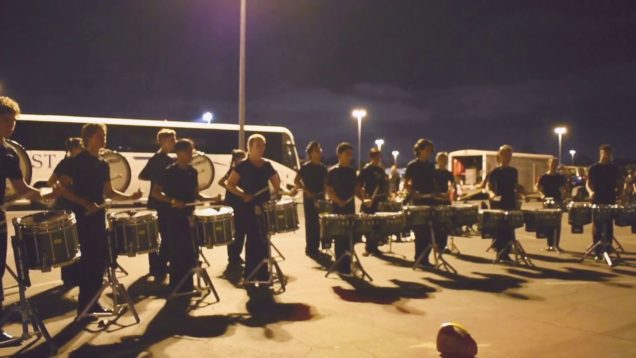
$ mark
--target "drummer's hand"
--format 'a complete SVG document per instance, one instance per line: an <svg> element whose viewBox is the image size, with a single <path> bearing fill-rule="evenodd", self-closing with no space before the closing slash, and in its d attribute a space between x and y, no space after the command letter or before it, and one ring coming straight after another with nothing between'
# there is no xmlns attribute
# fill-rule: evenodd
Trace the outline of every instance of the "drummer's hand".
<svg viewBox="0 0 636 358"><path fill-rule="evenodd" d="M97 203L92 202L89 204L84 206L84 207L86 211L86 215L91 215L96 213L102 209L96 204Z"/></svg>
<svg viewBox="0 0 636 358"><path fill-rule="evenodd" d="M272 200L277 201L281 199L281 195L280 192L274 192L273 194L272 192L271 198Z"/></svg>
<svg viewBox="0 0 636 358"><path fill-rule="evenodd" d="M62 194L64 190L64 187L59 183L55 183L52 187L52 192L42 197L43 200L55 199L59 198Z"/></svg>
<svg viewBox="0 0 636 358"><path fill-rule="evenodd" d="M491 200L496 202L500 202L502 198L500 197L502 196L496 195L494 196L493 197L492 195Z"/></svg>
<svg viewBox="0 0 636 358"><path fill-rule="evenodd" d="M174 200L172 203L172 207L180 209L184 209L186 206L185 202L178 200Z"/></svg>
<svg viewBox="0 0 636 358"><path fill-rule="evenodd" d="M244 193L242 197L244 202L247 203L251 202L254 198L254 196L250 194L246 193Z"/></svg>
<svg viewBox="0 0 636 358"><path fill-rule="evenodd" d="M293 197L297 195L298 191L298 189L296 188L294 188L290 191L289 195Z"/></svg>
<svg viewBox="0 0 636 358"><path fill-rule="evenodd" d="M365 205L367 207L371 207L372 205L372 200L370 199L364 199L363 201L363 205Z"/></svg>
<svg viewBox="0 0 636 358"><path fill-rule="evenodd" d="M140 199L143 195L143 193L141 189L139 188L136 192L131 195L131 200L136 200Z"/></svg>

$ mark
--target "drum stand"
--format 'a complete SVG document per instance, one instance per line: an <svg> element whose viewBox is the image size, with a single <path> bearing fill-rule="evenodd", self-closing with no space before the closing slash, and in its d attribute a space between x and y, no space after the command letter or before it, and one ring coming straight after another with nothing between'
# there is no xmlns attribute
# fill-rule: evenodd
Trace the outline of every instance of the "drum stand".
<svg viewBox="0 0 636 358"><path fill-rule="evenodd" d="M11 268L8 264L5 264L5 269L14 280L19 283L19 280L17 275ZM6 289L6 290L14 288L19 287L19 284L16 284L16 285L3 288Z"/></svg>
<svg viewBox="0 0 636 358"><path fill-rule="evenodd" d="M88 316L100 317L119 316L126 307L132 313L135 319L136 323L140 323L140 318L134 306L133 302L124 285L119 282L116 273L118 265L117 264L112 249L111 235L108 232L107 239L108 264L106 270L106 275L107 277L100 289L83 310L76 318L77 322ZM113 303L113 312L103 313L91 313L90 310L99 299L102 294L107 288L111 288ZM120 303L119 301L120 295L126 303Z"/></svg>
<svg viewBox="0 0 636 358"><path fill-rule="evenodd" d="M332 273L337 270L338 265L347 257L351 258L350 259L351 273L348 275L355 277L355 271L359 270L361 274L360 278L364 280L366 276L370 280L368 281L373 281L372 277L369 275L363 267L361 262L355 250L354 245L353 230L352 223L350 223L350 233L348 237L349 245L348 250L344 252L341 256L337 258L335 262L329 267L325 277L327 277ZM335 249L335 241L334 243L334 251Z"/></svg>
<svg viewBox="0 0 636 358"><path fill-rule="evenodd" d="M606 227L607 223L602 223L602 230L601 239L590 246L586 251L579 261L582 262L589 256L598 248L600 247L602 251L601 255L607 265L611 267L615 265L615 261L621 258L617 250L612 247L612 243L617 239L613 238L608 238L608 231ZM612 251L616 257L613 261L610 255Z"/></svg>
<svg viewBox="0 0 636 358"><path fill-rule="evenodd" d="M447 262L443 256L443 251L440 250L436 242L436 238L433 227L432 222L429 226L431 237L431 242L422 252L415 261L413 266L413 270L416 270L418 268L422 268L421 262L428 256L427 253L429 249L432 249L434 260L434 267L437 269L443 269L456 275L458 272L454 267Z"/></svg>
<svg viewBox="0 0 636 358"><path fill-rule="evenodd" d="M389 255L405 258L407 257L403 255L393 251L392 248L393 238L392 240L392 235L388 235L387 237L389 246L389 250L381 253L385 255ZM400 233L396 233L395 236L397 237L402 234Z"/></svg>
<svg viewBox="0 0 636 358"><path fill-rule="evenodd" d="M527 254L520 241L515 238L514 240L506 244L503 249L498 252L497 253L496 257L493 261L493 263L498 263L503 262L502 255L507 251L513 253L515 257L514 261L518 264L524 264L530 267L534 267L535 266ZM494 240L493 242L490 248L494 247Z"/></svg>
<svg viewBox="0 0 636 358"><path fill-rule="evenodd" d="M277 282L281 285L280 293L285 292L287 281L280 266L276 260L272 255L272 247L276 248L271 241L271 234L269 231L269 220L267 215L265 215L265 219L262 218L263 215L257 215L257 223L259 226L261 234L264 234L267 241L267 256L249 273L244 282L243 286L252 285L258 286L258 285L262 284L270 286ZM262 268L267 267L269 274L268 281L261 281L254 278Z"/></svg>
<svg viewBox="0 0 636 358"><path fill-rule="evenodd" d="M198 253L198 257L202 259L200 260L198 260L200 266L202 266L204 262L207 268L211 266L210 263L205 256L203 252L203 248L199 246L198 250L197 248Z"/></svg>
<svg viewBox="0 0 636 358"><path fill-rule="evenodd" d="M277 256L273 257L276 258L280 257L282 261L285 261L286 259L280 250L275 246L271 240L269 240L269 244L276 252Z"/></svg>
<svg viewBox="0 0 636 358"><path fill-rule="evenodd" d="M454 241L454 236L450 236L449 234L449 242L447 245L448 249L451 254L457 255L461 255L461 253L456 245Z"/></svg>
<svg viewBox="0 0 636 358"><path fill-rule="evenodd" d="M555 252L559 254L563 253L563 251L560 247L560 235L558 235L561 228L560 227L556 227L552 229L553 238L554 236L555 240L554 245L555 246L549 247L543 251L545 251L551 252L549 251Z"/></svg>
<svg viewBox="0 0 636 358"><path fill-rule="evenodd" d="M21 244L22 238L12 237L12 242L15 258L17 275L12 272L18 283L19 301L11 305L6 311L0 320L0 328L15 314L19 314L21 318L22 332L22 336L14 338L13 342L21 342L29 339L34 336L39 338L43 336L53 356L57 353L57 348L36 309L31 302L26 296L26 289L28 285L28 271L24 266L22 257L23 255ZM32 327L34 332L29 332L29 323ZM17 230L19 236L21 235L19 230Z"/></svg>
<svg viewBox="0 0 636 358"><path fill-rule="evenodd" d="M197 266L191 269L179 282L169 295L168 300L170 300L177 297L190 295L194 292L202 293L205 292L209 292L213 293L216 299L216 302L220 302L220 298L210 277L205 269L201 260L197 260ZM191 275L195 275L197 284L194 291L186 292L178 292L181 287L186 283L186 280L190 279ZM199 247L199 252L202 254ZM209 268L209 262L205 262L208 264Z"/></svg>

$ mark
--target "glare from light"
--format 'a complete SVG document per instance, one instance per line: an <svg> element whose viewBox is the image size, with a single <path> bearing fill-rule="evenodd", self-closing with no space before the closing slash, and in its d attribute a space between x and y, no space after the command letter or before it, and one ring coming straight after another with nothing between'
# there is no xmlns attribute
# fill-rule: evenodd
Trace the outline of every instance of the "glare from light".
<svg viewBox="0 0 636 358"><path fill-rule="evenodd" d="M376 138L375 143L379 151L381 151L381 149L382 145L386 142L382 139L377 139Z"/></svg>
<svg viewBox="0 0 636 358"><path fill-rule="evenodd" d="M207 123L210 124L214 118L214 115L210 112L205 112L202 117L202 120Z"/></svg>
<svg viewBox="0 0 636 358"><path fill-rule="evenodd" d="M566 134L567 132L567 128L565 127L557 127L554 129L554 133L560 135Z"/></svg>

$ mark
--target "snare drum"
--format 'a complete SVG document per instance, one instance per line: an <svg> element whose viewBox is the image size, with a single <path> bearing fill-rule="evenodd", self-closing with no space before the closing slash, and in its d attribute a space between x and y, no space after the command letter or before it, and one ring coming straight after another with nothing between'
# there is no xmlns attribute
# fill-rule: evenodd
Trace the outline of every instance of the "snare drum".
<svg viewBox="0 0 636 358"><path fill-rule="evenodd" d="M592 220L597 223L600 223L610 221L614 219L618 208L616 205L609 205L595 204L591 206L592 210Z"/></svg>
<svg viewBox="0 0 636 358"><path fill-rule="evenodd" d="M512 211L507 211L505 217L505 224L510 228L514 229L519 228L524 226L524 215L522 211L518 210L514 210Z"/></svg>
<svg viewBox="0 0 636 358"><path fill-rule="evenodd" d="M195 210L194 214L195 224L195 235L199 246L209 248L216 246L221 246L230 244L233 240L234 236L234 213L232 208L227 206L221 206L217 207L212 207Z"/></svg>
<svg viewBox="0 0 636 358"><path fill-rule="evenodd" d="M319 215L320 229L320 235L322 239L331 239L335 237L347 236L351 235L351 221L352 219L350 215L330 214L324 213Z"/></svg>
<svg viewBox="0 0 636 358"><path fill-rule="evenodd" d="M376 225L376 231L379 235L384 236L397 234L401 234L404 230L406 225L405 216L403 213L389 212L378 212L372 215L375 217Z"/></svg>
<svg viewBox="0 0 636 358"><path fill-rule="evenodd" d="M489 238L493 237L496 233L504 224L505 216L506 212L502 210L496 210L489 209L479 211L478 216L478 221L479 227L481 231L482 238Z"/></svg>
<svg viewBox="0 0 636 358"><path fill-rule="evenodd" d="M378 203L378 212L399 212L403 210L403 207L401 202L393 201L382 201Z"/></svg>
<svg viewBox="0 0 636 358"><path fill-rule="evenodd" d="M282 199L276 202L272 201L268 202L263 205L264 211L269 223L269 231L272 233L281 233L295 231L299 228L299 222L296 204L292 199Z"/></svg>
<svg viewBox="0 0 636 358"><path fill-rule="evenodd" d="M561 227L561 223L562 213L561 209L539 209L534 212L535 214L535 222L537 231L544 231L553 230Z"/></svg>
<svg viewBox="0 0 636 358"><path fill-rule="evenodd" d="M550 197L546 197L544 200L543 204L543 208L546 209L559 209L561 208L559 204L554 198Z"/></svg>
<svg viewBox="0 0 636 358"><path fill-rule="evenodd" d="M461 204L455 204L451 206L452 214L452 219L453 223L456 228L460 228L464 226L472 226L478 222L478 218L479 208L477 205Z"/></svg>
<svg viewBox="0 0 636 358"><path fill-rule="evenodd" d="M319 214L322 213L332 213L333 211L333 205L331 201L319 199L320 200L315 200L315 206Z"/></svg>
<svg viewBox="0 0 636 358"><path fill-rule="evenodd" d="M535 232L537 231L536 220L536 210L524 210L526 209L522 210L524 217L525 227L525 231L528 232Z"/></svg>
<svg viewBox="0 0 636 358"><path fill-rule="evenodd" d="M109 214L109 220L112 231L113 245L114 253L118 255L133 257L139 254L143 254L155 251L159 248L159 240L158 219L157 212L153 210L143 209L135 209Z"/></svg>
<svg viewBox="0 0 636 358"><path fill-rule="evenodd" d="M374 233L375 227L375 216L368 214L356 214L353 216L352 225L353 233L355 237L362 235L368 236Z"/></svg>
<svg viewBox="0 0 636 358"><path fill-rule="evenodd" d="M14 218L13 223L17 237L21 240L24 251L24 262L27 269L38 270L48 272L54 267L62 267L76 262L80 256L80 252L75 215L67 211L46 211L19 218Z"/></svg>
<svg viewBox="0 0 636 358"><path fill-rule="evenodd" d="M572 227L571 229L572 233L583 233L583 226L592 223L592 210L590 205L585 203L570 203L568 206L568 222Z"/></svg>
<svg viewBox="0 0 636 358"><path fill-rule="evenodd" d="M615 221L616 225L621 227L632 226L636 223L636 206L620 206L617 211Z"/></svg>
<svg viewBox="0 0 636 358"><path fill-rule="evenodd" d="M410 205L405 208L406 216L406 223L408 228L411 228L419 226L429 226L432 219L433 211L432 207L423 205Z"/></svg>
<svg viewBox="0 0 636 358"><path fill-rule="evenodd" d="M438 229L445 231L450 231L453 227L453 214L451 206L445 205L433 206L433 225Z"/></svg>

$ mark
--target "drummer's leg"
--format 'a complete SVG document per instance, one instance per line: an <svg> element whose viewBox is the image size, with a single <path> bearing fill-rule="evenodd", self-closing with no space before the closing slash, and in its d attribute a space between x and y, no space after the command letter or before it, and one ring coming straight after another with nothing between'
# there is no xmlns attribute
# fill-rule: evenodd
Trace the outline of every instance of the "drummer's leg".
<svg viewBox="0 0 636 358"><path fill-rule="evenodd" d="M186 216L175 216L169 218L169 238L171 250L170 271L170 286L173 290L185 276L189 275L184 284L180 287L180 291L185 292L189 292L194 288L192 276L189 272L194 265L196 259L195 255L193 260L194 251L193 244L188 221Z"/></svg>
<svg viewBox="0 0 636 358"><path fill-rule="evenodd" d="M81 272L79 285L78 312L81 312L98 292L102 286L106 261L107 250L106 239L105 218L103 213L97 213L80 220L77 225L82 254L78 268L78 272ZM91 310L100 310L98 302Z"/></svg>
<svg viewBox="0 0 636 358"><path fill-rule="evenodd" d="M315 206L315 201L308 198L304 198L303 206L304 208L305 221L306 243L305 253L308 255L315 254L319 252L319 225L318 212Z"/></svg>
<svg viewBox="0 0 636 358"><path fill-rule="evenodd" d="M428 264L429 262L430 247L429 246L431 243L431 234L430 227L426 226L417 226L412 229L415 235L415 261L419 258L420 255L424 253L424 257L420 263L421 264Z"/></svg>
<svg viewBox="0 0 636 358"><path fill-rule="evenodd" d="M247 224L244 216L244 209L238 207L234 207L234 215L235 237L231 243L227 245L228 261L230 265L236 264L240 264L241 260L241 254L245 245L246 229Z"/></svg>
<svg viewBox="0 0 636 358"><path fill-rule="evenodd" d="M159 212L158 217L158 221L159 233L161 237L162 241L158 252L153 252L149 253L148 257L149 261L149 274L159 279L164 278L167 272L167 249L163 242L165 236L166 228L165 218L163 214Z"/></svg>
<svg viewBox="0 0 636 358"><path fill-rule="evenodd" d="M267 254L269 251L266 228L261 220L263 219L260 215L258 216L254 213L254 208L248 208L245 212L247 239L245 245L245 269L244 274L246 278L254 271L263 260L267 258ZM266 281L269 274L267 265L264 265L251 280Z"/></svg>
<svg viewBox="0 0 636 358"><path fill-rule="evenodd" d="M4 297L2 281L4 275L7 255L8 243L6 219L4 213L0 212L0 312L2 307L2 302L4 301Z"/></svg>

